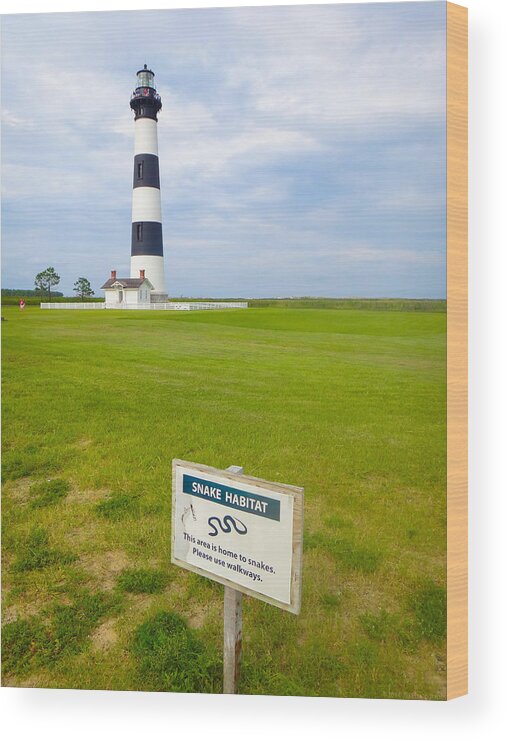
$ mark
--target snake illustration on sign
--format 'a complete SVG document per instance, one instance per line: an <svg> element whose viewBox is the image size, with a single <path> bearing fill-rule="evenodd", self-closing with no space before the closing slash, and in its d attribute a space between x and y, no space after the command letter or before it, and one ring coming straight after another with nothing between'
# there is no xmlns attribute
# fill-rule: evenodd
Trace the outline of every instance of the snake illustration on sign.
<svg viewBox="0 0 507 740"><path fill-rule="evenodd" d="M234 529L239 535L243 535L247 533L247 527L240 520L226 514L222 521L218 516L213 516L208 519L208 523L213 531L209 532L209 536L216 537L219 532L215 523L217 523L223 533L227 534L232 532L234 527Z"/></svg>

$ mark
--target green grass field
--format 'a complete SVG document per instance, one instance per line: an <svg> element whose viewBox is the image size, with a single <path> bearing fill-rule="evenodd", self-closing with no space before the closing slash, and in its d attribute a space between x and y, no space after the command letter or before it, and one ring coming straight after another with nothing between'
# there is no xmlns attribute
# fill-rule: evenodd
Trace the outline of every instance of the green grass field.
<svg viewBox="0 0 507 740"><path fill-rule="evenodd" d="M29 306L23 313L10 305L3 309L3 661L3 685L23 686L221 692L222 586L170 565L171 460L179 458L218 467L242 464L247 474L305 487L305 524L302 613L297 617L251 598L244 599L244 653L241 693L445 699L446 387L446 310L359 310L281 306L217 312L52 312Z"/></svg>

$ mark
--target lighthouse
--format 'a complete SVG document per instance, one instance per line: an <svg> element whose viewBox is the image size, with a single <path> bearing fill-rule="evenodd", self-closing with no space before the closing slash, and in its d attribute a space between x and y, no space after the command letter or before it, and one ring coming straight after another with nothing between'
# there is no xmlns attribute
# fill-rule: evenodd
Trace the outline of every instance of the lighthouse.
<svg viewBox="0 0 507 740"><path fill-rule="evenodd" d="M163 250L157 125L157 115L162 107L161 99L155 88L154 73L146 65L137 72L136 88L131 96L130 105L135 115L135 138L132 209L131 256L130 277L117 277L117 270L112 268L110 276L102 286L105 293L104 304L92 303L68 304L72 307L96 307L109 309L192 310L201 309L246 308L249 304L234 302L193 302L185 303L168 301L165 284Z"/></svg>
<svg viewBox="0 0 507 740"><path fill-rule="evenodd" d="M167 300L165 284L162 228L157 126L157 115L162 106L161 99L155 88L154 73L146 65L137 72L136 87L131 97L130 106L135 115L135 138L132 209L131 263L130 272L131 278L138 278L140 274L145 275L153 287L150 297L152 303Z"/></svg>

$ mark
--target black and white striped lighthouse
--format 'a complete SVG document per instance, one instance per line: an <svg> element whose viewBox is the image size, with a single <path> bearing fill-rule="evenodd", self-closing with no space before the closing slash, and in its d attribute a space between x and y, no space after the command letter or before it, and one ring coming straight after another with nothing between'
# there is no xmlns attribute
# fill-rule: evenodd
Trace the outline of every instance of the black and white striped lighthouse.
<svg viewBox="0 0 507 740"><path fill-rule="evenodd" d="M154 73L145 66L137 72L136 87L131 97L130 106L135 114L135 140L132 211L131 262L130 278L138 278L141 269L154 287L151 297L152 302L167 299L165 284L160 189L157 126L157 115L162 106L161 99L155 88Z"/></svg>

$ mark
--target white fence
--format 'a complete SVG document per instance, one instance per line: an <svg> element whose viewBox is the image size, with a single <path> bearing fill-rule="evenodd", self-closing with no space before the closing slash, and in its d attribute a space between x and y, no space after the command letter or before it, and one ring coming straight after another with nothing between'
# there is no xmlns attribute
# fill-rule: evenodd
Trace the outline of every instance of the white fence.
<svg viewBox="0 0 507 740"><path fill-rule="evenodd" d="M105 308L105 302L80 302L66 303L60 302L42 303L41 301L40 308L43 309L78 309L82 310L101 309Z"/></svg>
<svg viewBox="0 0 507 740"><path fill-rule="evenodd" d="M107 306L107 309L124 310L176 310L180 311L201 310L207 310L248 308L248 302L168 302L162 303L151 303L132 305L125 303L119 303ZM73 303L53 302L40 304L41 309L56 309L93 310L106 308L105 302L77 302Z"/></svg>
<svg viewBox="0 0 507 740"><path fill-rule="evenodd" d="M180 311L203 310L210 310L236 308L248 308L248 302L168 302L162 303L151 303L135 305L121 304L116 304L113 308L124 309L159 310L176 310Z"/></svg>

